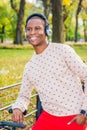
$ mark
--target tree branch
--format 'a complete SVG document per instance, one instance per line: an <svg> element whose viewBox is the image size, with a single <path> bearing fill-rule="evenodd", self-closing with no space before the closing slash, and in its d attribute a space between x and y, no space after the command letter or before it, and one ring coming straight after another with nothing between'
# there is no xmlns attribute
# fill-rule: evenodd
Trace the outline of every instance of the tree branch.
<svg viewBox="0 0 87 130"><path fill-rule="evenodd" d="M10 0L10 3L13 10L18 14L19 11L18 10L16 6L16 4L14 4L13 0Z"/></svg>

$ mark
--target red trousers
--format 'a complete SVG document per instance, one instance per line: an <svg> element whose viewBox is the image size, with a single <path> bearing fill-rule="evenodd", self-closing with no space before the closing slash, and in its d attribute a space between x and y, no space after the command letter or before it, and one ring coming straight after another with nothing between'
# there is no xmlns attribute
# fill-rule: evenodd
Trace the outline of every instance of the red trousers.
<svg viewBox="0 0 87 130"><path fill-rule="evenodd" d="M74 122L72 124L68 125L67 123L71 121L76 115L70 116L62 116L64 117L53 116L48 113L44 111L42 113L34 125L32 129L33 130L87 130L87 124L83 126L79 125Z"/></svg>

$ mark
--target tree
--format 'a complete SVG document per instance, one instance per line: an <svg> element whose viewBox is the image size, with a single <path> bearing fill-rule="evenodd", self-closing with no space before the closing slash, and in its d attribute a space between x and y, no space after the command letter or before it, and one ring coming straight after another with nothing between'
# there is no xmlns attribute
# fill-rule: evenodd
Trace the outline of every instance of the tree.
<svg viewBox="0 0 87 130"><path fill-rule="evenodd" d="M84 29L84 39L86 43L87 41L87 0L83 0L82 5L83 10L82 11L82 16Z"/></svg>
<svg viewBox="0 0 87 130"><path fill-rule="evenodd" d="M12 9L16 12L17 16L17 21L16 32L14 42L14 44L23 44L22 36L23 28L23 22L24 14L25 0L20 0L20 7L21 8L17 9L17 6L14 2L14 0L10 0L11 5Z"/></svg>
<svg viewBox="0 0 87 130"><path fill-rule="evenodd" d="M78 16L81 10L81 5L83 0L79 0L79 1L76 13L76 22L75 35L75 41L76 43L78 39L77 35L78 36L77 34L78 30Z"/></svg>
<svg viewBox="0 0 87 130"><path fill-rule="evenodd" d="M83 22L84 30L84 39L86 43L87 41L87 19L85 20L84 18Z"/></svg>
<svg viewBox="0 0 87 130"><path fill-rule="evenodd" d="M52 4L52 20L53 30L52 41L55 42L63 43L64 41L64 31L63 18L63 12L62 1L60 0L51 0Z"/></svg>
<svg viewBox="0 0 87 130"><path fill-rule="evenodd" d="M44 13L48 19L50 12L51 14L51 9L52 3L51 5L51 0L42 0L43 2L44 9Z"/></svg>
<svg viewBox="0 0 87 130"><path fill-rule="evenodd" d="M9 14L8 7L7 9L8 2L4 1L3 0L2 4L0 0L0 35L1 43L3 43L5 38L6 25L9 23L9 19L8 18ZM3 5L4 5L4 6L3 7Z"/></svg>
<svg viewBox="0 0 87 130"><path fill-rule="evenodd" d="M0 10L2 10L3 13L2 12L0 16L1 21L0 19L0 36L1 42L2 44L4 40L5 28L5 23L3 19L4 19L6 14L5 11L4 10L5 8L4 7L0 7ZM5 13L4 16L3 15L4 12Z"/></svg>

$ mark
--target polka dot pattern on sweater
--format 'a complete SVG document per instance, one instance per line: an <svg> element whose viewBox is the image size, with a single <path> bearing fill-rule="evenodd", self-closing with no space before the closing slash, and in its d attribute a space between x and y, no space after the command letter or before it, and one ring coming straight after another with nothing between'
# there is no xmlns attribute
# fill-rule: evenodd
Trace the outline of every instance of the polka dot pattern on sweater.
<svg viewBox="0 0 87 130"><path fill-rule="evenodd" d="M20 93L16 103L12 106L15 108L17 106L19 106L21 110L21 98L22 100L22 104L27 107L29 102L31 92L34 87L36 88L40 97L40 101L41 99L43 109L51 114L61 116L67 115L78 114L81 108L87 109L87 104L85 104L85 102L87 99L86 95L83 93L82 89L81 80L84 80L86 88L87 88L87 65L83 63L83 62L80 58L71 47L67 45L61 44L52 43L47 47L43 53L36 55L38 54L34 54L29 62L26 64L23 76L23 80Z"/></svg>

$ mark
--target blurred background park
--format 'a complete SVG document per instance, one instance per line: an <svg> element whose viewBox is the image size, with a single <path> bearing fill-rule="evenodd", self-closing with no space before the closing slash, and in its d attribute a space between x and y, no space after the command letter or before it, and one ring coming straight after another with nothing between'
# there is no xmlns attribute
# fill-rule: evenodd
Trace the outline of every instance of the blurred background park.
<svg viewBox="0 0 87 130"><path fill-rule="evenodd" d="M50 38L52 42L62 42L62 43L66 41L83 42L87 42L87 0L76 0L78 1L72 0L54 0L56 1L50 0L2 0L4 1L0 1L0 41L1 43L8 42L15 44L23 44L25 40L26 42L25 35L25 23L27 16L31 14L32 13L38 12L39 13L45 14L49 22L50 26L52 30L52 34Z"/></svg>
<svg viewBox="0 0 87 130"><path fill-rule="evenodd" d="M82 59L83 61L87 63L87 0L4 0L0 1L0 89L1 87L0 94L0 120L6 119L9 120L9 118L7 118L8 113L7 110L8 106L16 99L19 89L19 85L14 89L11 88L10 90L6 89L7 90L1 90L6 86L8 86L17 83L21 82L23 70L26 63L31 57L32 56L34 51L31 45L27 43L27 41L25 37L25 25L26 19L30 14L35 13L40 13L45 14L49 22L52 32L49 38L49 42L54 42L62 44L68 44L73 47L78 54ZM33 107L35 107L34 103L31 102L31 107L29 111L31 111ZM33 118L30 119L32 119L29 123L34 122ZM37 101L33 98L33 102ZM34 92L32 93L35 93L35 89ZM7 107L4 109L2 108ZM15 93L15 95L12 94Z"/></svg>

